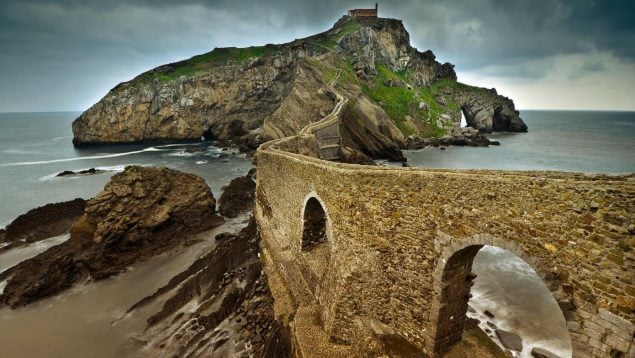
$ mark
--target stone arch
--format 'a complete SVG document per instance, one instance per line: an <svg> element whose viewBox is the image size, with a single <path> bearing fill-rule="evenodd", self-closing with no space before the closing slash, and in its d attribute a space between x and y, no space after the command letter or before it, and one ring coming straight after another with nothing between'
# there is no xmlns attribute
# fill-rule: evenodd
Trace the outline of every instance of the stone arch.
<svg viewBox="0 0 635 358"><path fill-rule="evenodd" d="M473 115L470 111L469 107L465 105L461 105L460 107L461 117L465 119L465 126L467 127L471 127L477 129L475 125Z"/></svg>
<svg viewBox="0 0 635 358"><path fill-rule="evenodd" d="M300 247L302 251L307 251L304 245L304 236L306 230L323 229L323 239L320 243L329 243L329 246L332 246L332 225L326 204L318 194L314 191L312 191L303 199L300 215L300 225L301 229L300 236L301 240ZM307 220L312 218L319 220L318 222L307 222ZM312 225L316 225L313 228Z"/></svg>
<svg viewBox="0 0 635 358"><path fill-rule="evenodd" d="M330 261L333 246L331 221L325 203L315 192L311 192L304 199L300 215L301 222L300 229L301 227L299 248L300 254L309 269L305 276L313 291L317 295L319 283L328 267Z"/></svg>
<svg viewBox="0 0 635 358"><path fill-rule="evenodd" d="M571 300L572 295L564 293L561 288L561 281L556 273L551 272L543 262L529 255L515 242L485 235L477 235L462 240L450 237L442 233L436 233L442 238L435 243L440 252L433 276L434 280L434 295L432 308L430 312L430 331L427 344L432 350L435 356L440 356L448 350L461 339L467 318L466 316L470 291L476 277L472 272L472 264L475 256L483 246L488 245L505 249L520 258L529 265L548 288L561 310L565 321L570 317L576 317L574 306L568 304ZM572 350L575 346L573 341L575 336L567 324Z"/></svg>

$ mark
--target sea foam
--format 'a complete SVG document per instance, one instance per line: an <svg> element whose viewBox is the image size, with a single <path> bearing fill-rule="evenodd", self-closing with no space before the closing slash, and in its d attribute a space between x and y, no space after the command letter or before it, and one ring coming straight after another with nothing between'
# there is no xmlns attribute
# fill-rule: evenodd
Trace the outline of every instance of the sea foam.
<svg viewBox="0 0 635 358"><path fill-rule="evenodd" d="M150 147L140 150L121 153L117 153L98 155L81 157L73 158L67 158L48 160L38 161L22 162L6 163L0 164L0 167L17 166L31 165L46 164L64 162L68 162L85 160L98 159L110 158L121 157L136 154L147 152L158 151L165 151L170 149L163 149L156 147Z"/></svg>

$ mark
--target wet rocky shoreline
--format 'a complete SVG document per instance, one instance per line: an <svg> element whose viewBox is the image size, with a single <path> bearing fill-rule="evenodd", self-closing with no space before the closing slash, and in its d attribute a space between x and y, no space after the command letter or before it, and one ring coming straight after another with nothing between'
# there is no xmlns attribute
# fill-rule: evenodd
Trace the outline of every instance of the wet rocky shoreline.
<svg viewBox="0 0 635 358"><path fill-rule="evenodd" d="M0 246L0 253L12 249L69 232L71 225L83 214L86 204L86 200L79 198L73 200L64 202L47 204L43 206L30 210L26 213L19 216L10 223L4 229L0 229L0 243L5 244Z"/></svg>
<svg viewBox="0 0 635 358"><path fill-rule="evenodd" d="M128 340L125 349L129 352L169 355L204 356L208 355L278 357L291 356L293 350L288 328L274 318L273 301L259 257L259 237L255 221L251 213L255 188L254 171L246 176L236 178L224 188L216 213L216 200L201 178L166 168L128 167L122 173L115 175L100 194L88 201L80 199L64 203L50 204L21 216L0 233L0 243L10 239L22 241L44 239L47 233L71 233L69 240L2 272L0 278L4 286L0 296L0 303L15 309L58 294L72 287L120 274L133 264L163 253L178 251L194 242L198 233L221 225L224 221L218 213L222 212L228 217L248 217L246 226L237 233L223 233L216 235L214 248L196 260L185 270L172 277L168 283L130 307L126 315L133 314L161 298L163 305L147 319L146 329Z"/></svg>
<svg viewBox="0 0 635 358"><path fill-rule="evenodd" d="M446 134L440 137L421 138L417 137L407 138L406 149L411 150L421 149L427 147L446 147L451 145L456 146L485 147L492 145L496 146L500 145L500 142L488 139L486 136L475 129L470 127L454 127Z"/></svg>
<svg viewBox="0 0 635 358"><path fill-rule="evenodd" d="M487 337L500 346L506 356L513 357L519 357L521 351L523 351L523 344L526 344L525 340L517 333L499 328L497 324L498 318L490 310L478 311L471 306L468 306L468 321L466 324L466 329L472 329L477 328L481 330ZM560 358L560 356L555 354L544 348L533 346L530 352L532 358Z"/></svg>

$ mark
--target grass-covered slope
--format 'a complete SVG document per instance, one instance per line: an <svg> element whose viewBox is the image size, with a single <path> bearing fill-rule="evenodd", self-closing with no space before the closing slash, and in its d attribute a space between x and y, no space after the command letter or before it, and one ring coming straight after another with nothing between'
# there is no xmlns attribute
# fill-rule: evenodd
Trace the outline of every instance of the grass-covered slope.
<svg viewBox="0 0 635 358"><path fill-rule="evenodd" d="M274 53L280 49L280 45L267 45L263 46L255 46L243 48L230 47L224 48L217 48L207 53L195 56L189 59L164 65L143 73L127 83L133 85L147 83L156 80L163 82L177 79L182 76L193 77L208 73L218 67L231 61L235 64L239 65L252 58L257 58L266 55Z"/></svg>

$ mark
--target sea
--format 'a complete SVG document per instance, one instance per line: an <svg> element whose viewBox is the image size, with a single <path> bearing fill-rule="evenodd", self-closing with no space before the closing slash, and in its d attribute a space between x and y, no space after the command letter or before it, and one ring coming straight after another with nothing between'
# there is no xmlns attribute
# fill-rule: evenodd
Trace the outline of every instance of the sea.
<svg viewBox="0 0 635 358"><path fill-rule="evenodd" d="M430 148L414 151L406 151L405 155L411 166L435 168L530 170L547 170L592 173L609 173L614 174L635 172L635 112L579 111L533 111L521 111L521 117L529 127L528 133L507 133L501 132L490 134L489 138L500 142L501 146L479 147L463 147L451 146L442 151L438 148Z"/></svg>
<svg viewBox="0 0 635 358"><path fill-rule="evenodd" d="M71 124L80 112L0 113L0 228L28 210L48 203L92 197L102 190L110 177L128 165L165 166L202 176L218 199L223 188L232 178L246 174L253 167L252 159L234 149L222 149L209 142L134 145L98 146L78 149L72 146ZM116 324L129 305L153 291L211 247L214 239L212 235L207 242L174 257L160 257L141 264L114 279L74 289L53 299L14 311L0 309L0 346L12 355L27 357L60 357L75 353L76 342L88 342L81 346L82 354L98 357L118 356L122 352L112 346L123 345L132 334L143 327L143 317ZM434 168L466 168L520 170L549 170L615 174L635 172L635 112L579 111L521 111L521 116L530 129L528 133L496 133L488 136L502 145L481 148L465 147L431 148L404 152L410 166ZM565 322L552 296L535 273L524 261L503 249L486 246L476 256L473 269L477 276L470 305L476 310L471 316L481 320L483 329L493 326L518 333L523 339L523 351L516 357L531 357L531 347L545 348L562 357L571 357L570 344ZM0 272L19 262L67 239L66 235L0 254ZM92 168L104 170L101 174L57 177L58 173L68 170L77 171ZM93 302L103 302L103 310L96 315ZM33 344L33 327L41 344ZM483 316L484 309L493 312L494 318ZM6 282L0 282L0 291Z"/></svg>
<svg viewBox="0 0 635 358"><path fill-rule="evenodd" d="M232 178L246 174L253 167L251 159L234 149L224 150L208 142L192 143L174 143L162 145L118 145L100 146L78 149L73 147L71 125L73 120L79 116L81 112L43 112L41 113L0 113L0 227L7 224L16 217L32 208L48 203L70 200L77 197L91 198L101 191L112 175L123 170L126 165L166 166L203 177L217 199L223 186L229 183ZM93 175L56 177L60 172L68 170L75 172L91 168L103 170L102 174Z"/></svg>

